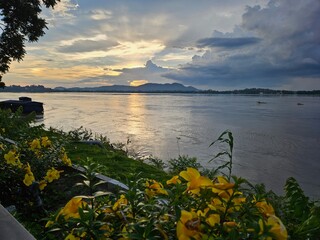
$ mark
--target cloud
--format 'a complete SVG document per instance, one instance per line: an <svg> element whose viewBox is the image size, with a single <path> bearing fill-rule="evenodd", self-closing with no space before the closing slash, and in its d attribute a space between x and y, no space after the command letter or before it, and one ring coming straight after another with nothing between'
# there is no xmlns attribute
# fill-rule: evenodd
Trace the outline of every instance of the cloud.
<svg viewBox="0 0 320 240"><path fill-rule="evenodd" d="M295 85L298 89L297 79L313 79L307 82L313 83L312 88L320 89L320 30L317 26L320 21L320 2L316 0L301 1L297 0L272 0L266 7L256 6L247 8L242 17L242 24L237 26L233 32L223 33L215 30L213 37L197 40L197 47L208 47L207 51L201 55L194 56L191 62L181 65L179 69L162 75L167 78L189 84L208 86L219 88L256 87L277 87Z"/></svg>
<svg viewBox="0 0 320 240"><path fill-rule="evenodd" d="M92 15L91 13L91 18L94 20L100 21L101 20L106 20L112 18L112 12L110 11L98 9L97 10L93 10L91 11Z"/></svg>
<svg viewBox="0 0 320 240"><path fill-rule="evenodd" d="M201 48L208 47L213 47L232 48L242 47L244 46L256 44L260 42L261 40L260 38L252 37L248 37L244 38L207 38L201 39L197 41L197 47Z"/></svg>
<svg viewBox="0 0 320 240"><path fill-rule="evenodd" d="M19 84L19 79L24 79L36 84L44 79L51 80L53 86L55 81L69 81L74 84L128 84L134 80L142 80L152 82L173 82L177 81L200 88L277 87L285 86L298 87L298 81L307 81L309 87L319 88L320 50L320 30L317 26L320 21L320 0L272 0L268 2L264 0L204 0L200 1L188 0L156 1L140 0L106 1L92 0L88 1L62 0L55 10L44 10L44 16L49 23L49 29L44 37L34 44L27 43L27 54L25 60L18 64L13 64L11 70L17 73L7 75L12 83ZM66 78L62 76L58 70L63 67ZM81 74L75 77L71 72L76 70ZM49 77L43 76L45 72L51 73ZM53 76L59 76L62 80L55 80Z"/></svg>
<svg viewBox="0 0 320 240"><path fill-rule="evenodd" d="M93 40L78 40L69 45L67 45L58 47L58 51L60 52L69 53L83 52L100 51L106 51L109 49L118 45L118 43L114 41L106 40L95 41Z"/></svg>
<svg viewBox="0 0 320 240"><path fill-rule="evenodd" d="M76 17L74 12L78 9L79 5L72 0L61 0L55 5L54 9L49 9L43 8L43 12L42 13L45 17L46 21L48 22L50 27L56 26L66 22L70 23L73 22Z"/></svg>
<svg viewBox="0 0 320 240"><path fill-rule="evenodd" d="M149 59L143 67L127 68L118 68L120 69L115 68L111 69L112 68L105 68L104 70L109 72L109 74L102 75L95 77L86 78L79 81L77 83L85 84L87 85L92 83L96 84L99 82L104 85L108 85L119 84L123 85L143 83L149 82L158 83L167 83L169 79L162 77L162 75L171 71L170 69L164 68L156 65ZM113 74L117 72L119 74Z"/></svg>

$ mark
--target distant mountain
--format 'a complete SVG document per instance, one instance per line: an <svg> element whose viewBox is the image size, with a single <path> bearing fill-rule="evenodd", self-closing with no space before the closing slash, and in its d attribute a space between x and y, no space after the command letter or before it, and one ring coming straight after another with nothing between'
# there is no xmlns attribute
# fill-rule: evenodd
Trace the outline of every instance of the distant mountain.
<svg viewBox="0 0 320 240"><path fill-rule="evenodd" d="M122 92L131 93L129 92L138 93L187 93L210 94L219 94L260 95L264 94L269 95L313 95L320 96L320 90L314 90L308 91L302 90L298 91L282 90L278 90L258 88L248 88L240 90L231 90L221 91L209 89L207 90L200 90L193 87L189 86L188 87L178 83L174 83L170 84L168 83L164 84L149 83L134 87L133 86L117 85L110 86L90 87L81 88L79 87L67 88L63 87L49 88L39 85L22 86L16 85L6 86L4 89L0 87L0 92L66 92Z"/></svg>
<svg viewBox="0 0 320 240"><path fill-rule="evenodd" d="M90 91L95 92L199 92L199 90L193 87L189 86L187 87L183 85L178 83L174 83L170 84L169 83L163 84L152 83L148 83L139 86L135 86L115 85L110 86L90 87L81 88L77 87L71 88L58 87L53 89L55 91L69 91L86 92Z"/></svg>

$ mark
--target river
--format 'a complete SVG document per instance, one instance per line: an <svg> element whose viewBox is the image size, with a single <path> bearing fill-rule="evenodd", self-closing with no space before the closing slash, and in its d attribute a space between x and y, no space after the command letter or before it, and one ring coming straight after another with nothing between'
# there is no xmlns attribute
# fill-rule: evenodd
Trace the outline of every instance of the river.
<svg viewBox="0 0 320 240"><path fill-rule="evenodd" d="M234 137L234 158L233 173L246 178L255 183L265 183L267 188L273 190L277 193L281 193L286 179L291 176L296 178L309 196L320 198L320 97L302 96L279 96L217 95L179 94L128 94L106 93L1 93L0 100L16 99L20 96L29 96L35 101L40 101L44 103L44 117L41 121L46 125L65 130L71 130L81 126L108 137L112 143L120 142L125 143L129 142L127 148L141 157L152 155L166 161L179 155L195 156L204 167L215 167L215 162L207 163L222 146L209 147L210 143L216 139L224 130L230 130Z"/></svg>

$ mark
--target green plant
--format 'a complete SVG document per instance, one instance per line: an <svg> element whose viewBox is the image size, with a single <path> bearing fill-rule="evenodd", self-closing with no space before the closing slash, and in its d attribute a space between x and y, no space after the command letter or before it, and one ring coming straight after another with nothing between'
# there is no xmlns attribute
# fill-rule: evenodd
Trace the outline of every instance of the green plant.
<svg viewBox="0 0 320 240"><path fill-rule="evenodd" d="M100 196L106 194L106 192L100 191L98 191L100 185L105 184L107 183L103 180L99 180L98 176L100 171L105 167L93 161L93 159L87 158L87 162L82 167L84 171L82 172L84 173L78 173L78 174L82 179L83 180L75 185L76 186L81 186L88 190L89 197L90 196Z"/></svg>
<svg viewBox="0 0 320 240"><path fill-rule="evenodd" d="M229 149L218 152L209 162L210 162L220 157L221 157L227 156L227 160L226 158L225 163L219 166L214 170L217 172L218 172L222 169L227 168L228 172L227 176L230 181L232 172L233 156L233 145L234 145L233 141L233 137L232 133L228 130L226 130L213 142L208 146L210 147L217 143L226 143L228 146L228 148Z"/></svg>
<svg viewBox="0 0 320 240"><path fill-rule="evenodd" d="M267 239L271 236L275 239L286 239L287 233L281 221L275 214L273 207L263 198L255 193L252 188L247 188L245 180L233 177L231 182L222 176L213 180L201 175L195 168L187 168L186 172L182 171L164 184L151 179L138 178L128 182L129 190L118 195L114 194L102 198L93 196L80 196L72 199L49 220L47 227L53 231L56 231L57 237L65 237L69 235L77 239L103 239L107 238L142 239L252 239Z"/></svg>
<svg viewBox="0 0 320 240"><path fill-rule="evenodd" d="M86 129L82 126L78 128L70 131L67 134L68 137L74 141L87 140L93 140L94 136L93 132L90 130Z"/></svg>
<svg viewBox="0 0 320 240"><path fill-rule="evenodd" d="M43 130L44 125L32 125L33 116L22 116L21 111L14 113L8 111L4 111L0 118L0 127L2 136L0 139L0 167L1 171L0 176L0 182L1 186L0 195L0 201L5 205L15 204L20 211L27 211L36 207L42 209L42 201L39 196L41 191L45 191L46 185L59 178L62 171L57 169L64 165L71 165L71 161L68 157L64 149L61 139L52 137L51 140L47 135L47 131Z"/></svg>
<svg viewBox="0 0 320 240"><path fill-rule="evenodd" d="M174 175L182 171L187 169L187 167L192 167L197 169L202 168L201 164L197 162L197 158L183 155L177 158L171 159L168 162L169 172Z"/></svg>
<svg viewBox="0 0 320 240"><path fill-rule="evenodd" d="M146 161L149 162L147 163L159 169L164 170L167 166L167 164L162 160L158 158L151 155L151 157L150 155L147 159L146 157Z"/></svg>
<svg viewBox="0 0 320 240"><path fill-rule="evenodd" d="M203 239L287 239L287 234L290 239L319 239L320 231L320 211L319 202L313 201L306 197L295 179L289 178L285 187L286 194L282 196L266 191L264 184L251 185L247 180L232 175L233 153L233 137L231 132L225 131L211 145L227 143L228 147L214 156L212 161L222 157L223 164L214 169L203 169L196 159L184 155L171 160L171 172L175 174L170 180L168 174L144 163L128 158L125 152L114 148L107 141L101 141L104 147L74 142L77 140L97 138L86 130L70 134L54 129L45 130L43 125L34 126L30 119L7 112L0 116L0 154L2 159L0 163L0 194L2 203L8 200L8 204L17 204L17 216L40 239ZM96 177L99 171L116 178L122 173L121 181L127 181L129 190L125 192L109 193L103 189L103 184ZM38 205L35 194L41 187L46 187L39 193L45 203L51 206L50 211L56 206L64 206L51 216L44 233L39 229L43 229L42 222L39 217L44 216L46 211L40 216L31 210ZM73 169L66 166L71 164L68 155L79 164L83 166L84 172L76 177L77 187L73 187L73 180L58 178L62 170L71 176ZM152 163L161 167L163 161L155 159ZM67 195L72 198L68 203ZM11 136L14 141L7 140ZM102 169L99 165L106 166Z"/></svg>
<svg viewBox="0 0 320 240"><path fill-rule="evenodd" d="M180 172L164 183L151 179L144 179L138 175L128 181L129 190L120 194L112 194L99 200L95 196L74 198L49 221L47 227L60 230L61 237L70 236L76 239L87 239L87 235L99 239L111 238L132 239L257 239L287 239L287 232L281 220L276 215L276 211L269 202L263 186L253 186L245 180L231 175L232 162L224 166L229 169L229 177L218 176L213 179L201 174L196 168L185 166L189 162L194 165L199 166L195 159L191 159L186 156L173 161L174 170L181 168ZM231 148L230 154L232 159L232 148L233 140L229 137L230 143L219 136L220 140L228 143ZM75 207L71 207L71 202L76 202ZM93 226L88 228L88 222ZM91 217L90 222L86 213Z"/></svg>
<svg viewBox="0 0 320 240"><path fill-rule="evenodd" d="M314 202L309 200L309 198L305 196L303 191L296 180L292 177L287 179L285 186L284 206L283 217L284 221L287 226L289 234L298 240L309 239L320 239L320 209L319 202Z"/></svg>

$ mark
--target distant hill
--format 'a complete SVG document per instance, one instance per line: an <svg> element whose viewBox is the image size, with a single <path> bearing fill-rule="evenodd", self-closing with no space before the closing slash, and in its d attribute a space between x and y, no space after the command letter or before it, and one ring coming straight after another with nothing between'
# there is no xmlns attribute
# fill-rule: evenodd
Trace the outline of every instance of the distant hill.
<svg viewBox="0 0 320 240"><path fill-rule="evenodd" d="M185 86L181 84L177 83L168 83L164 84L150 83L134 87L133 86L117 85L108 86L92 87L86 87L82 88L78 87L66 88L64 87L48 88L41 85L19 86L19 85L6 86L4 89L0 88L0 92L107 92L140 93L187 93L210 94L228 94L251 95L259 95L263 94L270 95L291 95L295 94L300 95L315 95L320 96L320 90L305 91L303 90L298 91L278 90L258 88L248 88L240 90L231 90L221 91L209 89L210 90L200 90L196 88L189 86Z"/></svg>
<svg viewBox="0 0 320 240"><path fill-rule="evenodd" d="M66 91L89 92L87 91L94 92L198 92L199 90L193 87L189 86L187 87L183 85L178 83L174 83L170 84L169 83L163 84L152 83L148 83L139 86L135 86L115 85L110 86L90 87L81 88L77 87L71 88L58 87L53 89L55 91Z"/></svg>

